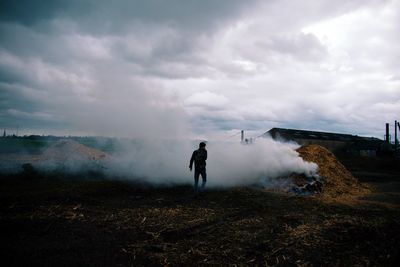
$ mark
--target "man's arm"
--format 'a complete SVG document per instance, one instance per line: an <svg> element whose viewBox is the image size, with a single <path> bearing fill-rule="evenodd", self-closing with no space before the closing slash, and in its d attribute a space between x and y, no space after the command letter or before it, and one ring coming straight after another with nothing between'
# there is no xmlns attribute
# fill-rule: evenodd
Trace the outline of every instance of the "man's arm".
<svg viewBox="0 0 400 267"><path fill-rule="evenodd" d="M195 150L192 154L190 161L189 169L192 170L193 163L195 158L195 154L196 152Z"/></svg>

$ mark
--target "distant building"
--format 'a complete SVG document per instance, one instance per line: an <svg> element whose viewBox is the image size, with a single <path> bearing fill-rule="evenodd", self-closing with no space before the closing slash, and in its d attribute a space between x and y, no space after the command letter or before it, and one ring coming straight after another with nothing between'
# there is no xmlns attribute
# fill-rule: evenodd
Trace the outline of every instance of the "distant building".
<svg viewBox="0 0 400 267"><path fill-rule="evenodd" d="M262 135L263 137L270 136L276 140L289 141L293 141L301 145L317 144L325 147L334 152L346 152L366 156L375 156L380 149L384 141L373 137L363 137L355 135L335 133L313 131L279 128L273 128Z"/></svg>

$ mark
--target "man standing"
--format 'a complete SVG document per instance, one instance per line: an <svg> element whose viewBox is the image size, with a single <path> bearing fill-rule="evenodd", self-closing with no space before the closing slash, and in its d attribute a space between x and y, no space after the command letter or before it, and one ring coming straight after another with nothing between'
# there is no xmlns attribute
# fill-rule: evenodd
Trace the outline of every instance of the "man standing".
<svg viewBox="0 0 400 267"><path fill-rule="evenodd" d="M194 182L194 190L196 195L199 191L198 186L199 177L201 174L202 178L202 184L200 190L200 192L204 191L205 185L207 180L206 167L207 154L207 150L205 149L206 145L203 141L199 145L199 149L194 151L190 160L189 170L192 171L193 162L195 163Z"/></svg>

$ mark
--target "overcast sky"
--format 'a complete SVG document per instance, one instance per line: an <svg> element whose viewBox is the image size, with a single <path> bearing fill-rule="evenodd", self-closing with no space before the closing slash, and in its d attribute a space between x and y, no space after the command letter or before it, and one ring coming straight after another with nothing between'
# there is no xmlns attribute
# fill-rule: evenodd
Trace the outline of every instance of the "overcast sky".
<svg viewBox="0 0 400 267"><path fill-rule="evenodd" d="M368 0L308 0L300 1L280 0L250 1L228 0L142 0L110 1L39 0L35 1L0 1L0 127L14 132L18 126L20 133L69 134L82 134L135 137L178 136L186 135L190 138L227 138L241 129L247 130L249 136L255 136L275 127L293 128L348 133L383 138L385 123L400 119L400 1Z"/></svg>

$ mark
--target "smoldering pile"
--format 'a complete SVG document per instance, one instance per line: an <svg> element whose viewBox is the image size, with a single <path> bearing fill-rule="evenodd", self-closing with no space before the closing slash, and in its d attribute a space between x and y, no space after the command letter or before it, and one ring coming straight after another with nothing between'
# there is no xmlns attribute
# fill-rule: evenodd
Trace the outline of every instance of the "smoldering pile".
<svg viewBox="0 0 400 267"><path fill-rule="evenodd" d="M369 193L370 189L358 181L335 156L334 154L324 147L317 145L307 145L297 149L299 156L308 162L315 162L318 166L317 175L311 176L307 176L303 174L291 174L280 189L285 192L304 195L317 195L324 200L341 200L352 199Z"/></svg>

